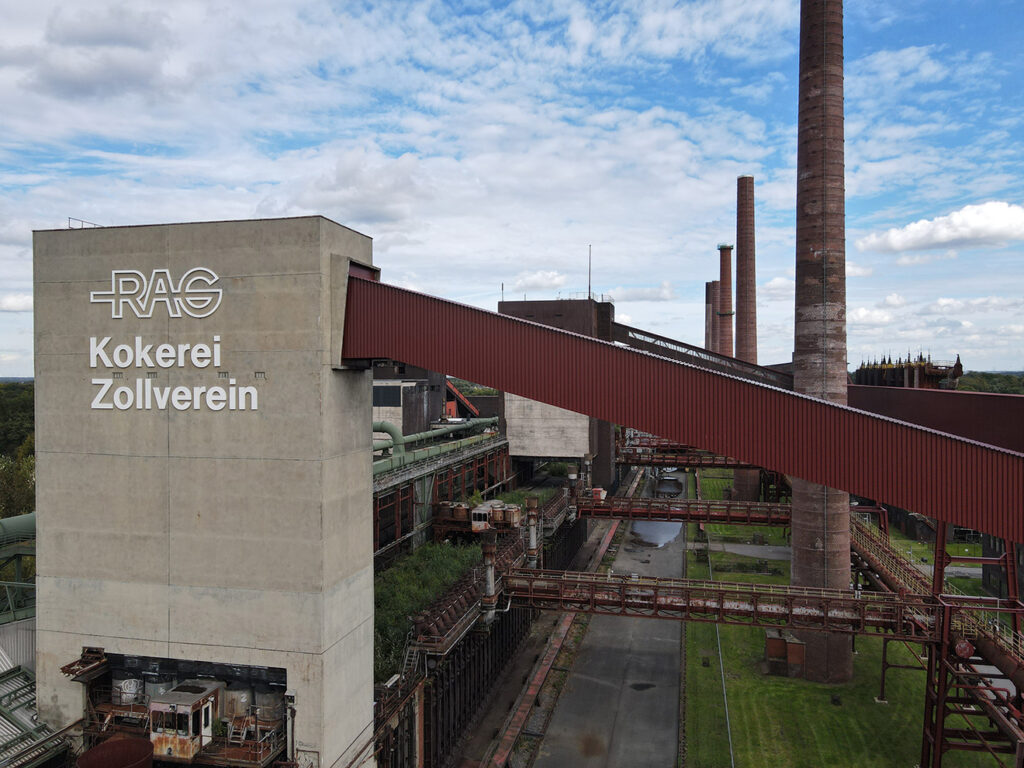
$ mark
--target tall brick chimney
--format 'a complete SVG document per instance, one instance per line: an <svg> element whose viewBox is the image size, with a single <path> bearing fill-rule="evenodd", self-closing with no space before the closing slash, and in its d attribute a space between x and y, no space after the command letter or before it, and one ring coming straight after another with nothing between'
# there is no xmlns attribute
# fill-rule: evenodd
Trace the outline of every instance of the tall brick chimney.
<svg viewBox="0 0 1024 768"><path fill-rule="evenodd" d="M711 288L712 310L712 341L711 350L717 353L720 352L720 330L721 326L720 319L720 285L719 281L711 281Z"/></svg>
<svg viewBox="0 0 1024 768"><path fill-rule="evenodd" d="M732 298L733 294L732 281L732 245L720 244L718 248L720 256L719 316L720 322L719 338L720 342L719 354L734 356L733 343L733 311Z"/></svg>
<svg viewBox="0 0 1024 768"><path fill-rule="evenodd" d="M843 65L843 8L841 0L802 0L801 9L796 236L796 267L794 388L797 392L845 404L847 381L846 338ZM849 589L850 579L849 494L794 478L792 513L792 583L799 586ZM852 651L848 636L800 633L806 644L805 674L808 679L826 682L846 681L852 677Z"/></svg>
<svg viewBox="0 0 1024 768"><path fill-rule="evenodd" d="M705 334L704 349L712 351L715 349L715 342L713 334L713 311L712 288L713 284L710 280L705 283Z"/></svg>
<svg viewBox="0 0 1024 768"><path fill-rule="evenodd" d="M755 265L755 224L754 201L754 178L748 174L737 178L736 281L735 345L737 359L757 364L756 274Z"/></svg>

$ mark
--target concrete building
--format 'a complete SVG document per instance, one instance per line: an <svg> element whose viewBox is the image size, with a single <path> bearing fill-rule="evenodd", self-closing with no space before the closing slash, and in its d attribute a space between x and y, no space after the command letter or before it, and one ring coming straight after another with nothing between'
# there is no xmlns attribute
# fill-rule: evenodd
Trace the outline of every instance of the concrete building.
<svg viewBox="0 0 1024 768"><path fill-rule="evenodd" d="M615 481L615 425L585 415L506 393L504 397L504 421L512 458L531 463L536 459L568 459L580 462L587 452L593 455L593 483L609 489ZM498 304L498 312L606 341L613 341L614 305L609 301L587 300L505 301Z"/></svg>
<svg viewBox="0 0 1024 768"><path fill-rule="evenodd" d="M341 366L341 344L349 270L372 271L371 239L319 216L288 219L35 232L34 242L38 573L38 704L41 717L58 728L82 717L83 691L59 671L90 645L114 654L283 669L296 706L295 737L300 766L347 765L372 732L373 587L371 527L371 373Z"/></svg>

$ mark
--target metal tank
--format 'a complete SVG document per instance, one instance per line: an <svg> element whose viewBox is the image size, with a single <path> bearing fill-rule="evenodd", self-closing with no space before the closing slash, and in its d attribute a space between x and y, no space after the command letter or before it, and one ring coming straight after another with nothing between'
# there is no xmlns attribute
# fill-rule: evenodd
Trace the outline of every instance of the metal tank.
<svg viewBox="0 0 1024 768"><path fill-rule="evenodd" d="M252 687L246 683L238 682L229 683L223 692L222 717L241 717L246 715L255 702Z"/></svg>
<svg viewBox="0 0 1024 768"><path fill-rule="evenodd" d="M112 677L112 704L131 704L143 702L145 692L143 679L136 673L130 672L113 672Z"/></svg>
<svg viewBox="0 0 1024 768"><path fill-rule="evenodd" d="M261 721L269 721L280 720L284 718L284 693L282 689L264 685L258 685L255 689L255 704L257 708L257 719Z"/></svg>
<svg viewBox="0 0 1024 768"><path fill-rule="evenodd" d="M153 745L148 739L132 738L114 738L99 744L83 753L77 760L77 768L150 768L153 764Z"/></svg>
<svg viewBox="0 0 1024 768"><path fill-rule="evenodd" d="M163 695L170 691L176 684L175 680L171 675L151 674L143 675L145 695L150 698Z"/></svg>

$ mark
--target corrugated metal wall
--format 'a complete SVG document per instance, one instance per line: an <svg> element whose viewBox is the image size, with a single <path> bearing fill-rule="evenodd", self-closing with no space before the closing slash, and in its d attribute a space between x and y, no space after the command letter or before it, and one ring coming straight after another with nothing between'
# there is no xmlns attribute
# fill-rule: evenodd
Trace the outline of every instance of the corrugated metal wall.
<svg viewBox="0 0 1024 768"><path fill-rule="evenodd" d="M785 391L707 371L612 344L382 284L352 277L349 281L343 354L346 359L389 358L428 368L674 440L1015 541L1024 542L1024 455L1019 454Z"/></svg>
<svg viewBox="0 0 1024 768"><path fill-rule="evenodd" d="M14 665L18 665L31 670L35 670L35 653L36 649L35 634L35 618L31 618L0 625L0 646Z"/></svg>

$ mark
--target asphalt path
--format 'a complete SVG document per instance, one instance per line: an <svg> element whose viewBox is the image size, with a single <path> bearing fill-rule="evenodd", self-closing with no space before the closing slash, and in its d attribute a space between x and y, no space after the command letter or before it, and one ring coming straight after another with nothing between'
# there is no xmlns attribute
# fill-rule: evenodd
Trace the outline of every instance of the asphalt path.
<svg viewBox="0 0 1024 768"><path fill-rule="evenodd" d="M678 742L678 708L680 688L680 623L594 615L556 706L535 762L536 768L565 768L569 766L595 766L623 768L676 765ZM677 578L682 575L682 555L685 542L680 523L634 523L612 566L615 572Z"/></svg>

